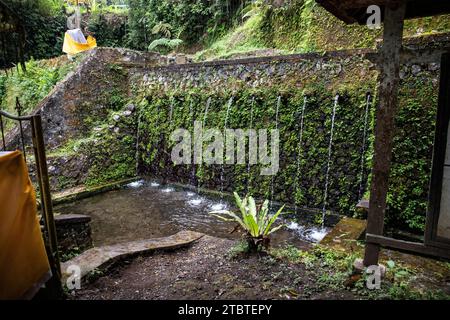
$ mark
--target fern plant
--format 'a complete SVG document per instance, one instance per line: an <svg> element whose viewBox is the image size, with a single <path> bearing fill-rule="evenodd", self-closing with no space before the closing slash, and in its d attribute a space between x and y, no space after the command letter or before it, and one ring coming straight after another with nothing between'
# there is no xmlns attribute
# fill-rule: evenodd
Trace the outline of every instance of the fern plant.
<svg viewBox="0 0 450 320"><path fill-rule="evenodd" d="M148 47L149 52L150 51L155 50L160 47L164 47L166 49L165 51L169 50L169 51L174 49L176 48L184 42L180 39L175 39L162 38L154 40ZM159 51L163 51L160 48ZM166 52L162 52L160 53L164 53Z"/></svg>
<svg viewBox="0 0 450 320"><path fill-rule="evenodd" d="M152 29L152 34L155 35L160 34L164 37L167 38L171 38L172 35L171 31L172 27L169 23L162 22L158 22Z"/></svg>
<svg viewBox="0 0 450 320"><path fill-rule="evenodd" d="M247 239L250 251L257 251L261 246L268 247L270 242L269 235L281 229L284 225L280 225L275 227L272 227L274 223L282 212L284 208L284 206L279 209L274 215L269 215L269 201L265 200L263 204L258 208L253 197L247 196L242 200L236 192L234 192L234 196L236 204L240 210L240 214L237 214L231 211L225 210L212 211L210 214L224 221L237 222L242 229L246 232Z"/></svg>
<svg viewBox="0 0 450 320"><path fill-rule="evenodd" d="M257 0L252 2L245 7L243 9L241 13L242 15L242 19L243 21L259 14L262 12L262 8L264 4L264 1L262 0Z"/></svg>

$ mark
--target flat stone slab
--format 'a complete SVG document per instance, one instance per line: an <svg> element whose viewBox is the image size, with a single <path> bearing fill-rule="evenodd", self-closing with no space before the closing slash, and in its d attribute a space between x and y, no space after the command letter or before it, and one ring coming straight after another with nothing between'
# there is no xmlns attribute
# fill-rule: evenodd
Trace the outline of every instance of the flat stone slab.
<svg viewBox="0 0 450 320"><path fill-rule="evenodd" d="M174 249L188 245L204 236L200 233L191 231L181 231L174 235L166 237L134 241L108 246L99 247L90 249L84 252L80 255L66 262L61 264L62 279L64 284L67 278L73 274L67 270L71 266L78 266L81 270L81 278L85 277L88 274L95 269L99 269L110 264L111 263L130 256L150 252L156 250L161 250Z"/></svg>
<svg viewBox="0 0 450 320"><path fill-rule="evenodd" d="M356 206L356 208L362 209L368 211L369 209L369 200L367 199L363 199L361 200L360 200Z"/></svg>
<svg viewBox="0 0 450 320"><path fill-rule="evenodd" d="M367 221L363 220L346 217L343 217L336 225L322 240L320 244L337 248L345 248L347 244L353 240L358 240L364 232L367 226Z"/></svg>
<svg viewBox="0 0 450 320"><path fill-rule="evenodd" d="M87 187L83 185L63 190L52 194L53 205L56 205L81 199L89 197L93 195L117 189L129 183L139 180L138 176L133 178L125 179L102 185L93 187Z"/></svg>
<svg viewBox="0 0 450 320"><path fill-rule="evenodd" d="M55 215L54 217L55 223L57 225L66 224L70 224L87 223L91 221L91 217L85 215L77 214L63 214L59 215Z"/></svg>

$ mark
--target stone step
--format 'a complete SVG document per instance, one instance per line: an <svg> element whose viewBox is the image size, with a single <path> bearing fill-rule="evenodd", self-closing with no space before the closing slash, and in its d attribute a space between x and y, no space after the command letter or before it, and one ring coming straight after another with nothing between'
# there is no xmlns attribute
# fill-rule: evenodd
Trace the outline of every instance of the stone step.
<svg viewBox="0 0 450 320"><path fill-rule="evenodd" d="M129 183L136 181L140 179L139 177L129 178L120 180L94 187L87 187L83 185L67 189L52 193L53 205L57 205L78 200L92 196L98 194L118 189Z"/></svg>
<svg viewBox="0 0 450 320"><path fill-rule="evenodd" d="M157 250L163 250L174 249L186 246L203 237L203 234L191 231L181 231L174 235L166 237L142 240L135 241L100 247L93 248L86 251L80 255L66 262L61 264L62 278L63 283L65 283L67 278L71 276L70 266L78 266L81 270L81 278L83 279L86 275L95 270L101 270L102 268L112 264L112 263L124 258Z"/></svg>
<svg viewBox="0 0 450 320"><path fill-rule="evenodd" d="M359 239L366 229L367 221L365 220L356 219L347 217L343 217L336 225L322 240L320 244L332 247L337 248L345 249L349 243Z"/></svg>

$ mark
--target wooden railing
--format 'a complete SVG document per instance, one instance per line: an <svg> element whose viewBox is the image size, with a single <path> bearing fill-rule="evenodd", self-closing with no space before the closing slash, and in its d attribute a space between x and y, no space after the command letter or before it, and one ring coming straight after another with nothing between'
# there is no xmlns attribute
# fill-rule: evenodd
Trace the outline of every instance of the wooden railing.
<svg viewBox="0 0 450 320"><path fill-rule="evenodd" d="M48 259L51 267L52 275L52 279L47 283L47 287L51 292L51 296L59 295L61 292L61 273L57 239L54 219L47 164L44 140L43 135L41 115L37 114L22 116L21 113L22 109L18 99L16 99L16 109L19 115L13 115L4 111L0 110L0 127L2 148L0 150L7 151L7 146L5 132L6 128L3 119L4 118L18 122L20 131L20 141L19 143L22 150L26 162L26 142L24 137L24 128L23 123L28 121L29 125L25 129L31 129L31 134L34 157L34 164L36 168L38 185L40 197L40 207L43 225L43 236L45 243Z"/></svg>

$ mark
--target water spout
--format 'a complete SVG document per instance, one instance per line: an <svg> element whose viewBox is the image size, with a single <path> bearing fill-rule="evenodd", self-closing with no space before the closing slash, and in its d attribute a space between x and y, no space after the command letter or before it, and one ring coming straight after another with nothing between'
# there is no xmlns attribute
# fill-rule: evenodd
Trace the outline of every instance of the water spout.
<svg viewBox="0 0 450 320"><path fill-rule="evenodd" d="M192 160L191 165L191 175L190 182L192 185L196 185L195 184L196 168L194 163ZM193 131L194 124L194 120L193 103L191 100L189 107L189 112L191 124L190 126L192 129Z"/></svg>
<svg viewBox="0 0 450 320"><path fill-rule="evenodd" d="M139 168L139 146L140 132L141 114L140 115L139 110L138 108L137 115L137 123L136 136L135 155L135 175L138 176Z"/></svg>
<svg viewBox="0 0 450 320"><path fill-rule="evenodd" d="M232 96L229 100L227 106L226 114L224 122L224 137L226 134L226 130L228 125L229 113L233 103L234 97ZM224 163L221 164L221 169L220 178L221 186L220 195L221 199L223 199L224 185Z"/></svg>
<svg viewBox="0 0 450 320"><path fill-rule="evenodd" d="M276 107L275 122L275 126L276 130L278 130L279 122L279 110L281 103L281 96L278 96L277 101ZM272 209L274 197L274 175L272 175L271 180L271 196L270 205L270 209Z"/></svg>
<svg viewBox="0 0 450 320"><path fill-rule="evenodd" d="M164 140L163 155L167 157L169 158L165 161L169 161L171 156L169 151L168 150L169 144L168 146L169 141L170 133L173 121L173 119L174 103L173 98L171 98L170 101L170 106L168 118L169 118L168 132L166 132L166 136L163 138Z"/></svg>
<svg viewBox="0 0 450 320"><path fill-rule="evenodd" d="M169 116L169 123L172 123L173 118L174 104L173 99L171 99L170 107Z"/></svg>
<svg viewBox="0 0 450 320"><path fill-rule="evenodd" d="M371 103L371 94L367 92L366 106L365 110L364 123L363 139L362 143L361 152L361 158L360 171L359 184L358 201L362 198L363 192L364 169L365 162L366 144L367 137L368 117L369 111Z"/></svg>
<svg viewBox="0 0 450 320"><path fill-rule="evenodd" d="M211 97L208 97L205 108L204 113L202 127L206 125L206 123L208 112L212 99ZM202 179L198 178L197 181L197 193L200 194L201 192L201 187ZM199 170L202 166L202 163L199 164Z"/></svg>
<svg viewBox="0 0 450 320"><path fill-rule="evenodd" d="M253 116L255 99L253 96L251 102L250 118L249 129L252 129L253 127ZM248 159L247 168L247 184L246 188L247 194L249 193L250 181L250 159Z"/></svg>
<svg viewBox="0 0 450 320"><path fill-rule="evenodd" d="M296 173L294 183L294 188L295 194L297 194L299 187L299 183L300 167L301 161L302 143L303 139L304 121L304 116L307 103L307 95L306 97L305 95L303 104L301 109L300 130L299 135L299 139L297 147L297 156ZM295 198L294 199L294 209L296 214L297 212L297 202Z"/></svg>
<svg viewBox="0 0 450 320"><path fill-rule="evenodd" d="M338 93L335 97L333 107L332 115L332 119L330 133L330 137L328 151L328 155L327 168L325 180L325 184L323 201L322 218L322 227L324 227L325 223L326 211L327 207L328 195L329 179L331 163L333 140L334 127L335 123L336 109L338 105L339 101L339 96Z"/></svg>
<svg viewBox="0 0 450 320"><path fill-rule="evenodd" d="M204 112L203 125L207 124L206 123L208 112L211 102L212 98L210 97L208 97Z"/></svg>

